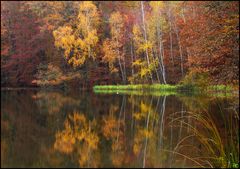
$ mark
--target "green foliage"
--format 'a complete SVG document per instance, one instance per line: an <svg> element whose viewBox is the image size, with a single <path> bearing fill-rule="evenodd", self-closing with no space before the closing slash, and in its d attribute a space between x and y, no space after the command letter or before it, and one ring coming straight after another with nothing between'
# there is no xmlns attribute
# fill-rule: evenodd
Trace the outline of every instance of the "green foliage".
<svg viewBox="0 0 240 169"><path fill-rule="evenodd" d="M214 85L206 87L201 86L201 88L197 86L197 87L191 84L180 84L176 85L162 84L151 84L153 85L145 84L132 84L128 85L97 85L93 87L94 92L97 93L115 93L141 95L152 95L170 95L172 94L180 96L193 96L195 97L200 95L206 98L206 94L209 96L219 97L224 98L233 96L233 93L227 91L232 91L232 89L230 86L220 85Z"/></svg>
<svg viewBox="0 0 240 169"><path fill-rule="evenodd" d="M135 69L136 70L138 71L128 79L130 83L136 82L143 83L147 78L148 77L149 77L154 69L154 66L156 66L156 64L157 63L153 62L148 65L146 61L142 59L139 59L135 60L132 64L132 65Z"/></svg>
<svg viewBox="0 0 240 169"><path fill-rule="evenodd" d="M211 113L205 112L198 113L194 112L186 112L186 115L181 117L173 118L170 123L174 124L178 127L183 124L188 130L189 128L190 133L197 138L196 140L202 145L209 155L208 157L204 157L212 167L230 168L234 168L238 167L239 153L239 141L232 137L239 132L237 127L234 125L238 124L229 119L224 117L224 112L218 112L222 115L223 119L221 119L225 124L225 133L231 135L227 140L223 138L219 129L218 128L216 123L210 114ZM189 119L194 122L193 124L199 124L197 125L193 125L189 123ZM182 141L177 144L183 144L180 146L185 146ZM201 159L202 157L200 156L194 159ZM186 140L189 136L187 136L182 140ZM238 120L237 118L235 122ZM194 146L191 147L194 148Z"/></svg>
<svg viewBox="0 0 240 169"><path fill-rule="evenodd" d="M143 90L148 91L146 90L150 91L152 90L155 91L175 91L177 90L177 86L170 85L156 84L149 85L147 84L138 84L136 85L106 85L98 86L94 86L94 91L99 90Z"/></svg>

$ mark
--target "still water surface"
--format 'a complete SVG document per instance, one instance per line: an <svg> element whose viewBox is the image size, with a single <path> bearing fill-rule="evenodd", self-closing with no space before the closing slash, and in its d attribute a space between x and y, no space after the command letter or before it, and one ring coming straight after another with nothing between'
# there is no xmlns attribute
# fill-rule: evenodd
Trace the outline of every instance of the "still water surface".
<svg viewBox="0 0 240 169"><path fill-rule="evenodd" d="M76 93L65 93L57 91L46 91L21 90L17 91L1 91L1 167L206 167L221 166L225 164L223 159L228 156L227 150L235 153L233 158L237 158L239 154L238 150L239 138L238 98L234 97L192 96L152 96L109 94L95 94L91 92Z"/></svg>

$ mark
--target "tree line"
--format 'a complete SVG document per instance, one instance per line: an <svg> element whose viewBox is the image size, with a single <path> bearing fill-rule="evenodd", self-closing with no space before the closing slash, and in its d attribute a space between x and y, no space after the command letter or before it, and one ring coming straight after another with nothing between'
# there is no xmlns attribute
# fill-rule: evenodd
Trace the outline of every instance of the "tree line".
<svg viewBox="0 0 240 169"><path fill-rule="evenodd" d="M198 74L207 74L213 84L238 84L239 71L239 2L234 1L128 1L105 2L101 1L54 1L1 1L1 86L33 86L66 85L85 87L97 84L151 84L155 83L168 84L176 84L183 80L186 76ZM195 79L197 76L190 77Z"/></svg>

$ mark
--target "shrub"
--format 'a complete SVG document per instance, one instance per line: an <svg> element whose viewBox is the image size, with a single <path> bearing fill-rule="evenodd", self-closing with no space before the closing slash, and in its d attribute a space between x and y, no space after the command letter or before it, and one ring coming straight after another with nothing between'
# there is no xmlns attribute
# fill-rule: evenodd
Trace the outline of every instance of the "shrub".
<svg viewBox="0 0 240 169"><path fill-rule="evenodd" d="M51 64L46 65L42 64L40 64L38 68L38 71L35 77L36 77L36 81L35 79L32 83L36 83L38 86L45 87L57 86L66 87L66 82L67 82L75 78L81 78L80 73L76 72L69 72L63 73L63 71L58 67Z"/></svg>
<svg viewBox="0 0 240 169"><path fill-rule="evenodd" d="M185 76L183 80L180 81L180 86L182 87L178 87L181 89L192 90L198 90L196 89L204 90L208 87L210 83L210 79L208 73L204 73L196 71L192 71L194 70L191 71Z"/></svg>

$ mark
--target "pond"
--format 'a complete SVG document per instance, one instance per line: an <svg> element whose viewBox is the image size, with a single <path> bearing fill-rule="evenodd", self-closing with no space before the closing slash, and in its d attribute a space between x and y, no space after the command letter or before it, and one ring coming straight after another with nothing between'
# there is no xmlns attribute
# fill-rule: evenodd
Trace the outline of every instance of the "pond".
<svg viewBox="0 0 240 169"><path fill-rule="evenodd" d="M24 90L17 90L13 91L1 91L1 167L185 167L216 167L229 166L238 163L239 151L239 112L238 97L231 97L226 95L214 96L209 96L200 95L196 96L186 95L163 95L159 96L153 95L121 94L115 93L108 94L88 92L74 92L66 93L58 91Z"/></svg>

